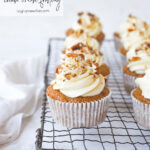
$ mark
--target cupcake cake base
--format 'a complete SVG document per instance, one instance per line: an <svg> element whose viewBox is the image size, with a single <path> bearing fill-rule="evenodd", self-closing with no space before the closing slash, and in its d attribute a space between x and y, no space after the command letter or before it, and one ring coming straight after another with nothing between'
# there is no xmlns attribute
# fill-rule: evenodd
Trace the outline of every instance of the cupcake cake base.
<svg viewBox="0 0 150 150"><path fill-rule="evenodd" d="M138 74L134 72L131 72L127 66L126 64L124 67L123 65L123 77L125 90L129 93L135 88L136 88L135 79L138 77L142 77L145 75L143 74Z"/></svg>
<svg viewBox="0 0 150 150"><path fill-rule="evenodd" d="M49 98L49 95L48 98L52 115L55 121L59 123L64 126L69 127L78 127L76 128L83 127L90 127L95 126L101 123L105 120L111 94L109 90L105 87L103 91L98 95L89 97L81 97L71 98L64 95L59 91L57 90L53 90L53 88L54 87L50 86L47 91L47 96L50 92L52 98L54 95L54 99ZM53 91L53 95L52 93Z"/></svg>

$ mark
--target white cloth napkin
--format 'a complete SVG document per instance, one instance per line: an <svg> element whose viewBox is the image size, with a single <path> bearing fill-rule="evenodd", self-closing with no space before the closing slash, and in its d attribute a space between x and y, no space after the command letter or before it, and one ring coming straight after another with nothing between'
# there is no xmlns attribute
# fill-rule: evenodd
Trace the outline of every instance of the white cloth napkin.
<svg viewBox="0 0 150 150"><path fill-rule="evenodd" d="M40 99L42 95L42 91L44 86L44 80L45 62L45 58L44 56L40 56L35 58L18 61L14 61L10 63L5 63L0 69L0 144L4 144L10 142L14 140L19 136L21 129L22 122L23 118L25 118L31 116L36 110L38 102Z"/></svg>

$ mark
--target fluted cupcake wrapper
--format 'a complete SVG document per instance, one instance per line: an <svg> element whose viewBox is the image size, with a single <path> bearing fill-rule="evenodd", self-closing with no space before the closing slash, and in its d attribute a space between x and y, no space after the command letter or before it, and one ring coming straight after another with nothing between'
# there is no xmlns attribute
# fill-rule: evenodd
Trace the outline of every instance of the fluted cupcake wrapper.
<svg viewBox="0 0 150 150"><path fill-rule="evenodd" d="M132 100L133 104L133 107L135 118L139 125L140 125L147 129L150 129L150 104L147 104L140 101L136 99L133 95L134 89L131 93Z"/></svg>
<svg viewBox="0 0 150 150"><path fill-rule="evenodd" d="M119 38L115 36L114 37L114 43L116 51L120 52L120 48L122 47L122 43L120 39L121 38Z"/></svg>
<svg viewBox="0 0 150 150"><path fill-rule="evenodd" d="M123 73L123 77L125 90L129 93L135 88L136 88L136 86L135 81L136 77Z"/></svg>
<svg viewBox="0 0 150 150"><path fill-rule="evenodd" d="M125 54L124 56L122 53L120 53L121 57L121 62L122 66L126 65L128 62Z"/></svg>
<svg viewBox="0 0 150 150"><path fill-rule="evenodd" d="M50 109L53 117L56 122L66 127L90 127L95 126L101 123L105 120L109 104L109 101L111 96L111 92L109 92L109 95L97 101L88 102L84 103L67 103L56 100L50 99L48 96L48 100L50 105Z"/></svg>

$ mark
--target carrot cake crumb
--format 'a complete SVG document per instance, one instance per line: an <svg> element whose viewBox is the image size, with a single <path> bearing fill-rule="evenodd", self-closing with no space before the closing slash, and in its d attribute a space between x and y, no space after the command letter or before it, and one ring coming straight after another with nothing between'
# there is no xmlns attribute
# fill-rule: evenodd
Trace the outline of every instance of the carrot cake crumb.
<svg viewBox="0 0 150 150"><path fill-rule="evenodd" d="M150 99L144 98L144 95L143 97L142 92L140 88L136 88L138 89L134 90L133 95L136 99L144 103L149 104L150 104Z"/></svg>
<svg viewBox="0 0 150 150"><path fill-rule="evenodd" d="M53 85L50 85L47 90L46 92L48 96L54 100L57 100L62 102L77 103L81 103L95 101L102 99L102 98L107 96L109 93L110 92L108 88L106 87L104 87L103 91L99 94L94 96L90 96L84 97L81 96L73 98L66 96L58 90L54 90L53 87Z"/></svg>
<svg viewBox="0 0 150 150"><path fill-rule="evenodd" d="M145 75L143 74L138 74L134 71L135 72L131 72L127 66L126 64L124 67L123 65L123 73L127 74L131 76L138 77L143 77Z"/></svg>

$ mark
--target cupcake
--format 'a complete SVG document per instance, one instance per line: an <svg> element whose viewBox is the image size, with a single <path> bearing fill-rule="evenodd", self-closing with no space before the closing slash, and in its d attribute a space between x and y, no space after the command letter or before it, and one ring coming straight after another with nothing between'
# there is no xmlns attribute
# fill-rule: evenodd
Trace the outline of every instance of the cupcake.
<svg viewBox="0 0 150 150"><path fill-rule="evenodd" d="M135 79L139 77L143 77L145 73L145 72L149 67L150 69L150 42L146 41L148 42L143 42L139 47L135 49L131 49L127 54L128 61L129 63L123 67L123 70L124 82L126 90L129 92L134 88L136 87L136 85L134 81Z"/></svg>
<svg viewBox="0 0 150 150"><path fill-rule="evenodd" d="M150 129L150 69L149 69L145 72L145 76L141 78L137 78L135 81L138 87L139 88L134 89L131 94L132 99L133 103L133 107L136 121L142 126L147 129Z"/></svg>
<svg viewBox="0 0 150 150"><path fill-rule="evenodd" d="M121 25L118 32L113 35L115 35L115 39L117 39L120 46L120 51L122 59L123 64L127 63L126 59L126 55L129 50L133 47L138 47L140 42L143 38L145 36L149 34L149 27L147 23L137 17L129 15L127 20L125 24ZM116 46L117 48L117 45Z"/></svg>
<svg viewBox="0 0 150 150"><path fill-rule="evenodd" d="M67 37L65 41L65 48L71 48L72 46L77 44L78 43L83 43L84 45L88 45L88 46L93 48L94 49L99 51L100 49L100 44L95 38L91 37L81 29L82 30L74 30L73 33L68 36Z"/></svg>
<svg viewBox="0 0 150 150"><path fill-rule="evenodd" d="M95 15L88 12L84 13L85 12L81 12L77 14L79 15L78 16L79 18L77 22L76 21L72 28L67 30L66 34L67 36L73 33L75 29L76 30L80 30L81 29L90 36L94 38L100 42L102 42L104 38L104 33L102 31L102 26L100 22L99 23L99 18L95 16Z"/></svg>
<svg viewBox="0 0 150 150"><path fill-rule="evenodd" d="M52 115L55 121L67 127L90 127L95 126L103 122L106 116L107 111L109 103L111 92L107 87L105 83L105 77L97 71L97 65L94 59L91 58L95 55L89 56L85 47L83 49L79 49L76 45L76 48L69 49L65 51L64 55L63 55L61 64L57 67L56 72L56 78L51 83L47 90L47 94L50 107ZM82 53L79 52L82 51Z"/></svg>

